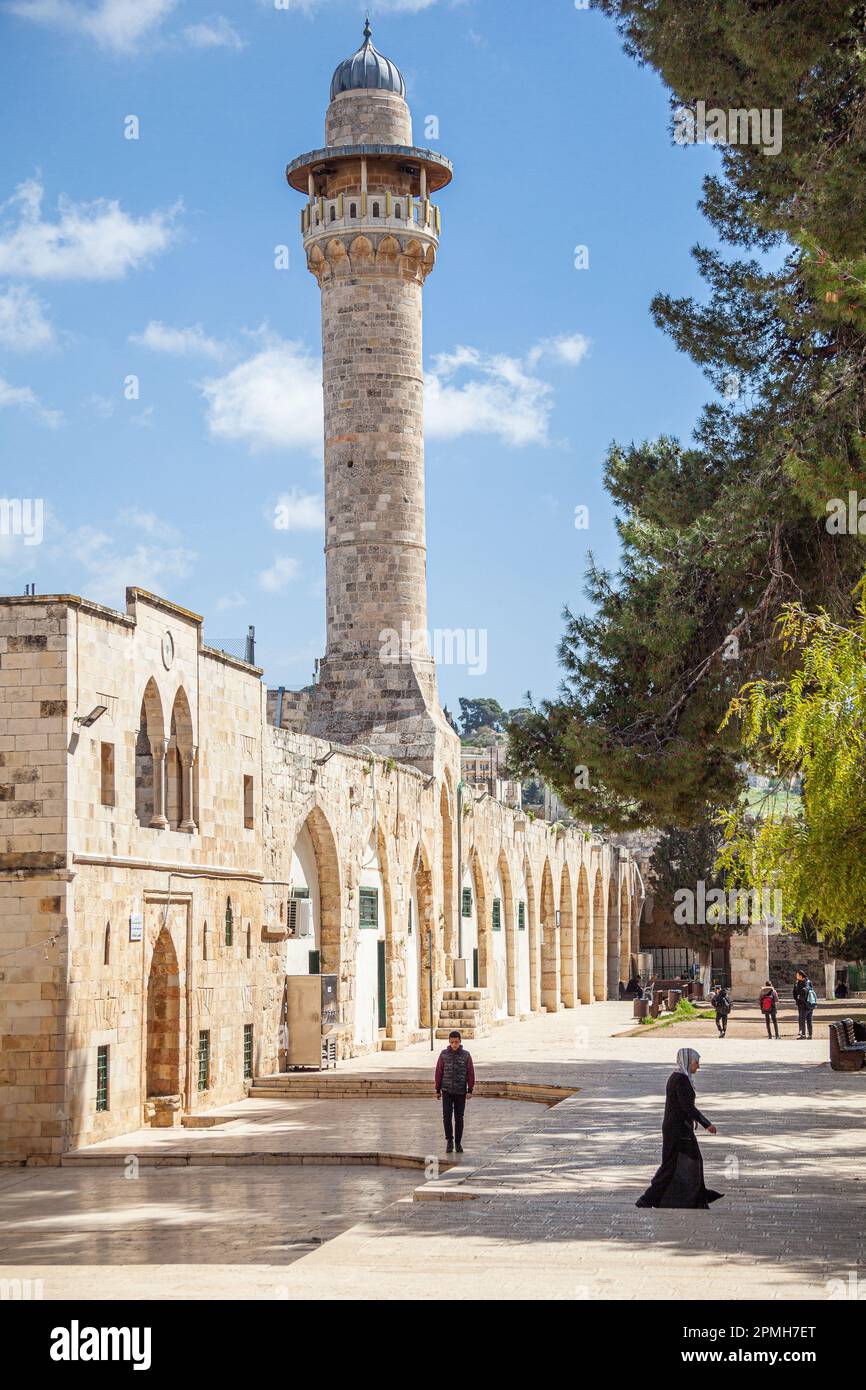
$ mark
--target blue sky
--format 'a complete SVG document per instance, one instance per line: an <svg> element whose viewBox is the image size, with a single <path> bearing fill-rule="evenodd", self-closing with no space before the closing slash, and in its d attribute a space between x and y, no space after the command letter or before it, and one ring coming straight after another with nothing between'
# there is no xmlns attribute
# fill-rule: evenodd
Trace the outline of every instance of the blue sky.
<svg viewBox="0 0 866 1390"><path fill-rule="evenodd" d="M76 592L123 609L125 584L141 584L205 615L206 637L241 637L253 622L269 684L305 685L324 646L318 288L305 267L297 225L301 199L284 182L286 161L321 144L331 71L360 41L364 7L353 0L288 0L289 9L250 0L19 0L0 4L5 76L0 113L0 428L3 496L45 499L44 539L39 546L0 536L1 591ZM657 78L625 57L611 22L566 0L395 0L371 6L375 42L405 73L418 142L454 160L455 182L438 196L444 222L439 262L425 289L425 364L430 377L427 444L429 618L431 627L487 632L487 672L442 668L442 697L455 708L460 695L495 695L506 706L556 692L562 605L582 607L586 552L615 565L618 540L600 474L607 445L669 432L687 437L710 386L651 323L647 305L658 288L681 294L700 289L688 248L711 235L696 209L702 177L718 158L710 148L672 145L666 94ZM275 530L273 515L283 498L290 527ZM275 268L275 246L290 247L289 269ZM424 140L425 118L438 117L439 140ZM589 269L574 268L577 245L589 247ZM578 505L589 507L589 529L573 526ZM130 115L139 121L139 139L124 138ZM138 377L138 399L127 399L125 381Z"/></svg>

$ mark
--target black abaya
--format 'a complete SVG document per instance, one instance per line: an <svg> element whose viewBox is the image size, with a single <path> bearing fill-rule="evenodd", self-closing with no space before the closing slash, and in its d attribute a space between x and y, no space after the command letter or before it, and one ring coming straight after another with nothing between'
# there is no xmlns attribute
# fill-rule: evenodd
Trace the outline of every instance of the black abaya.
<svg viewBox="0 0 866 1390"><path fill-rule="evenodd" d="M708 1129L710 1123L696 1107L694 1087L685 1073L676 1070L668 1079L662 1132L663 1142L662 1162L649 1187L635 1205L642 1207L690 1208L705 1209L724 1194L705 1188L702 1157L694 1132L696 1122Z"/></svg>

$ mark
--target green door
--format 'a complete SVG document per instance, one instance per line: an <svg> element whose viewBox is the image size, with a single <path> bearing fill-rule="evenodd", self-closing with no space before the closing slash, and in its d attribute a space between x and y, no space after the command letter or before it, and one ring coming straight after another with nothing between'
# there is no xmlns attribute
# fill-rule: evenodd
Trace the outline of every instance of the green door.
<svg viewBox="0 0 866 1390"><path fill-rule="evenodd" d="M479 985L478 951L477 947L473 949L473 984L476 989Z"/></svg>
<svg viewBox="0 0 866 1390"><path fill-rule="evenodd" d="M382 1030L387 1027L386 981L385 960L385 940L378 940L378 1025Z"/></svg>

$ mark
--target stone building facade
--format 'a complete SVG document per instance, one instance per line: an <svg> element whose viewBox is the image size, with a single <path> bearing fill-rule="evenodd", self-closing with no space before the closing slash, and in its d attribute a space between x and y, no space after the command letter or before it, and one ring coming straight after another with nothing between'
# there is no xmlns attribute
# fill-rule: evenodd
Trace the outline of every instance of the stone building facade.
<svg viewBox="0 0 866 1390"><path fill-rule="evenodd" d="M303 216L310 263L323 287L326 399L326 525L328 648L319 685L291 696L265 689L260 669L208 646L201 616L134 587L122 613L68 594L0 598L0 1161L57 1163L66 1150L150 1124L167 1125L244 1095L251 1076L278 1071L288 978L300 974L333 974L337 980L340 1056L404 1046L466 1014L480 1032L497 1022L609 998L632 971L644 886L632 854L576 830L537 821L461 783L459 744L439 705L433 661L415 649L395 667L382 662L375 643L390 625L426 623L420 381L420 289L435 248L429 208L406 217L406 201L438 158L414 151L400 74L371 46L338 68L328 122L329 153L295 162L315 184ZM311 219L349 195L359 216L400 220L371 232L367 249L343 232L324 241L311 233Z"/></svg>

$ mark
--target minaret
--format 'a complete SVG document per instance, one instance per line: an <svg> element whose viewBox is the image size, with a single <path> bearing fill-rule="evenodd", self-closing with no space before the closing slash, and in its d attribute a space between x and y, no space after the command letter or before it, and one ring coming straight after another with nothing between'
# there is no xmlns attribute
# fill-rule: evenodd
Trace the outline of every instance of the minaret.
<svg viewBox="0 0 866 1390"><path fill-rule="evenodd" d="M454 735L441 710L427 634L422 345L422 293L439 245L440 213L430 196L451 181L451 163L435 152L414 147L403 76L372 44L368 19L361 48L337 67L332 80L324 147L295 158L286 170L289 185L308 196L300 219L308 267L319 283L322 298L327 646L317 685L309 689L304 722L307 732L345 743L365 743L377 751L437 771L441 741L453 757Z"/></svg>

